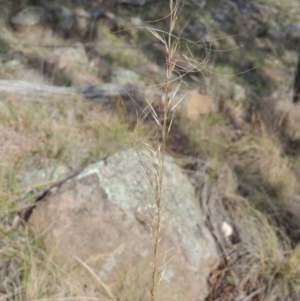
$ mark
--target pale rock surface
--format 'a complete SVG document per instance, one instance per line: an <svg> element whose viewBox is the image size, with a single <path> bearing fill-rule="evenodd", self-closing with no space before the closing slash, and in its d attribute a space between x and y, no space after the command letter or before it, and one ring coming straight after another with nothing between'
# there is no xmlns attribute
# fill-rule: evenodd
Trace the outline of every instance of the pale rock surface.
<svg viewBox="0 0 300 301"><path fill-rule="evenodd" d="M213 99L208 96L200 93L196 90L193 90L186 92L185 96L179 107L179 108L182 107L188 119L194 121L198 119L203 115L205 115L209 113L212 109L213 105Z"/></svg>
<svg viewBox="0 0 300 301"><path fill-rule="evenodd" d="M112 83L113 83L124 85L128 85L126 84L132 85L136 84L139 82L140 76L135 72L131 70L122 68L116 68L112 73L112 80L111 78Z"/></svg>
<svg viewBox="0 0 300 301"><path fill-rule="evenodd" d="M36 237L42 238L46 248L61 266L70 270L72 281L86 290L87 294L99 296L100 292L97 293L97 283L88 271L80 265L75 256L91 268L94 272L118 297L129 298L127 293L131 291L130 296L147 300L151 278L151 263L152 245L149 229L152 222L149 216L153 191L146 177L144 170L151 176L152 165L131 149L116 153L104 160L89 166L75 178L69 180L59 187L45 200L39 203L29 219L29 224ZM161 254L165 254L166 267L161 274L162 278L158 291L158 300L172 300L199 301L204 300L208 293L207 276L218 266L219 258L214 240L202 221L200 206L193 187L186 176L170 156L166 156L163 205L165 209L162 233ZM163 255L159 258L164 259Z"/></svg>
<svg viewBox="0 0 300 301"><path fill-rule="evenodd" d="M22 170L18 173L20 173L17 178L18 183L19 187L27 191L36 187L46 187L51 184L64 178L68 174L69 170L64 166L56 164L52 161L47 168L43 168L28 172L29 168L27 168L27 172L22 174ZM26 166L26 162L22 162L24 166Z"/></svg>
<svg viewBox="0 0 300 301"><path fill-rule="evenodd" d="M80 43L76 43L72 47L58 48L54 50L54 54L58 59L58 67L61 69L72 67L80 68L83 66L88 64L88 59L85 50L84 45Z"/></svg>
<svg viewBox="0 0 300 301"><path fill-rule="evenodd" d="M231 102L227 102L225 105L225 113L228 117L231 122L236 128L240 128L244 125L246 116L246 112L243 103L241 103L235 104Z"/></svg>
<svg viewBox="0 0 300 301"><path fill-rule="evenodd" d="M237 102L242 102L244 101L246 97L246 93L245 88L240 85L236 84L237 83L232 83L229 88L229 92L232 99Z"/></svg>
<svg viewBox="0 0 300 301"><path fill-rule="evenodd" d="M98 78L96 72L90 64L86 53L84 45L81 43L76 43L71 47L59 48L55 49L53 53L54 59L57 63L58 69L65 72L72 81L73 86L90 85L97 85L101 83Z"/></svg>
<svg viewBox="0 0 300 301"><path fill-rule="evenodd" d="M70 30L74 28L75 22L76 20L72 11L68 9L68 8L61 5L59 5L54 7L54 15L57 20L57 29L61 34L66 35Z"/></svg>
<svg viewBox="0 0 300 301"><path fill-rule="evenodd" d="M79 36L84 37L88 31L90 22L90 15L88 12L81 8L77 8L76 13L75 11L76 17L76 28L79 35Z"/></svg>
<svg viewBox="0 0 300 301"><path fill-rule="evenodd" d="M11 21L14 25L19 26L23 26L27 27L30 26L34 26L38 24L42 21L45 16L45 11L42 7L36 6L28 6L23 10L13 17L12 16Z"/></svg>

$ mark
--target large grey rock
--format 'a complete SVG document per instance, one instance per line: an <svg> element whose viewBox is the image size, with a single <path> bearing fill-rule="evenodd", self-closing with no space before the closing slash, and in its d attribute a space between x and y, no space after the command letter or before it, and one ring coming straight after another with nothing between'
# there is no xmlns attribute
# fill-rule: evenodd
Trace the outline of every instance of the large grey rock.
<svg viewBox="0 0 300 301"><path fill-rule="evenodd" d="M151 280L151 266L152 244L149 227L153 226L153 221L148 214L155 211L151 204L153 191L143 170L147 170L148 177L151 178L152 163L147 159L140 162L139 157L133 150L125 150L88 167L74 179L68 181L53 192L49 198L39 204L30 217L29 224L35 235L42 238L47 249L61 265L73 272L71 278L90 293L101 297L101 292L96 293L96 284L86 269L81 268L74 256L76 256L92 269L97 277L112 289L115 295L124 297L130 290L130 297L147 299ZM204 300L207 295L207 277L218 264L219 259L214 240L202 222L200 207L192 185L171 157L167 156L165 165L164 194L163 203L164 209L160 258L160 264L166 263L159 277L162 277L158 291L158 300Z"/></svg>

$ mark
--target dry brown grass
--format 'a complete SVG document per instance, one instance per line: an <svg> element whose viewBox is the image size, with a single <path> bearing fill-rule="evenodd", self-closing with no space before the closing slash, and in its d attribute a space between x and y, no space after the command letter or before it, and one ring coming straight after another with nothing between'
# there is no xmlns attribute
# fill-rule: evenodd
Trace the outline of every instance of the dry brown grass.
<svg viewBox="0 0 300 301"><path fill-rule="evenodd" d="M46 170L54 164L64 166L69 170L75 170L91 162L96 161L118 150L129 146L134 134L129 128L127 120L121 112L116 113L112 107L108 108L96 103L85 101L79 98L70 99L44 99L40 102L35 102L21 98L16 98L2 95L0 102L0 134L1 154L0 177L0 254L1 262L7 266L0 271L0 285L2 276L9 270L12 274L8 274L8 278L16 287L5 287L0 298L7 298L14 295L15 300L58 300L63 297L72 300L99 300L95 297L88 297L87 293L71 285L67 280L66 276L57 267L49 254L44 253L42 245L33 239L26 229L26 225L13 226L13 221L18 215L23 207L31 206L33 200L29 197L16 202L20 195L24 195L28 188L24 188L22 184L30 173L37 173L41 170ZM37 179L37 184L30 189L43 189L48 183L43 179ZM145 131L143 124L140 133L147 141L147 136L151 131ZM66 177L63 173L60 177ZM20 278L15 278L15 274Z"/></svg>
<svg viewBox="0 0 300 301"><path fill-rule="evenodd" d="M162 195L164 176L164 164L169 134L174 120L176 108L184 98L176 100L176 95L183 81L184 76L188 73L199 71L205 66L206 62L201 63L197 62L189 50L189 45L194 43L187 40L181 39L181 37L176 35L176 25L182 6L181 0L177 1L169 0L170 10L169 14L166 18L169 22L169 26L168 31L164 31L151 27L147 27L148 31L162 44L165 52L166 60L163 77L159 86L163 92L163 96L159 105L160 109L156 111L151 100L146 99L148 106L148 111L150 115L158 134L153 144L141 143L150 155L143 154L152 165L154 169L145 171L148 177L149 182L152 186L153 190L153 199L149 207L149 211L152 222L150 226L151 237L153 246L152 265L152 274L150 294L149 299L152 301L158 300L157 289L164 269L166 264L166 254L161 254L160 245L163 238L162 229L161 229L164 217L164 210L167 205L163 203ZM182 67L180 60L184 58L186 67ZM184 53L183 48L189 54L189 57ZM133 147L139 141L136 140ZM142 163L144 167L147 165ZM171 87L174 88L171 92ZM138 153L141 154L139 149Z"/></svg>
<svg viewBox="0 0 300 301"><path fill-rule="evenodd" d="M68 275L65 275L61 269L57 265L50 254L45 252L40 242L34 239L30 234L24 225L17 228L19 229L13 229L3 232L0 231L0 237L2 242L0 250L1 260L0 286L1 290L0 295L0 300L16 300L18 301L29 300L101 300L95 297L88 297L83 290L71 284L68 280Z"/></svg>
<svg viewBox="0 0 300 301"><path fill-rule="evenodd" d="M299 129L300 115L300 106L294 104L290 101L288 101L285 99L281 101L278 101L276 109L277 112L281 115L280 122L279 126L281 126L284 136L289 139L293 141L300 141L300 133Z"/></svg>
<svg viewBox="0 0 300 301"><path fill-rule="evenodd" d="M189 137L190 145L190 153L199 153L205 157L219 161L223 161L224 159L226 150L229 144L231 138L234 134L230 132L226 125L226 121L224 117L214 112L209 112L209 113L200 117L195 121L191 121L187 119L184 115L180 118L180 127L183 133Z"/></svg>
<svg viewBox="0 0 300 301"><path fill-rule="evenodd" d="M238 187L241 182L253 188L258 188L257 197L262 206L271 201L278 202L297 193L297 178L292 170L276 136L266 130L254 136L244 129L244 137L232 143L235 134L223 115L212 112L192 123L183 116L179 117L180 128L189 139L189 152L205 158L205 163L201 171L202 178L196 178L206 221L211 225L225 255L229 256L228 265L236 274L235 283L245 295L254 291L263 300L275 300L280 293L281 300L299 300L300 286L299 246L293 249L288 237L274 223L271 216L267 216L253 207L253 199L239 195ZM23 171L20 164L34 156L42 167L48 166L50 161L75 169L91 161L95 161L126 146L136 135L129 129L126 117L121 114L114 114L98 104L85 102L81 99L45 99L41 102L29 102L25 99L0 96L0 151L1 156L0 175L0 257L4 259L13 274L9 274L10 280L16 282L16 287L0 297L7 298L14 292L16 300L89 300L84 292L70 286L49 255L45 254L41 245L31 237L24 226L12 227L12 221L20 204L13 202L22 192L19 181ZM163 140L149 145L158 147L149 149L154 154L156 166L153 202L157 208L153 212L152 234L154 250L153 255L151 301L158 299L155 292L159 281L159 273L165 262L159 260L159 243L162 238L160 224L163 217L161 210L161 187L163 171L163 163L173 106L169 91L170 87L175 88L182 78L176 74L176 60L180 53L178 37L172 35L178 13L175 3L171 0L170 28L168 33L149 28L150 32L164 44L167 57L164 81L161 85L165 93L162 116L158 116L150 100L148 104L152 117ZM100 25L98 33L105 44L96 42L95 46L101 54L110 58L115 66L132 67L131 61L135 60L139 64L147 62L146 57L131 47L124 41ZM48 44L70 46L69 42L52 35L50 31L39 30L33 35L13 33L4 28L2 32L7 44L25 53L38 53L46 58L51 58L51 48L42 46ZM284 133L288 138L296 141L300 139L298 128L300 117L299 108L291 105L286 101L278 104L277 111L287 116L283 129ZM137 125L142 142L151 141L154 130L142 121ZM239 242L234 244L223 236L220 229L223 221L227 221L234 227L234 238ZM14 70L7 64L0 73L12 79L21 76L26 67L22 65L19 70ZM135 293L136 288L132 285L124 288L126 301L139 300ZM188 61L192 69L204 68L207 61L200 65L191 57ZM43 36L43 45L34 43ZM30 168L34 170L36 166L29 163Z"/></svg>
<svg viewBox="0 0 300 301"><path fill-rule="evenodd" d="M290 241L284 232L275 225L271 218L253 207L252 200L240 196L237 189L238 185L238 179L232 170L228 165L219 166L217 180L211 181L209 174L209 160L202 169L202 171L198 180L204 217L214 234L224 255L224 261L225 269L230 276L236 288L236 294L244 298L251 295L266 300L295 300L299 298L300 288L298 281L299 267L295 262L299 255L299 248L293 249ZM224 289L224 282L221 278L214 286L214 290L212 296L216 293L216 298ZM230 237L226 237L222 231L222 223L227 222L233 229L233 233Z"/></svg>
<svg viewBox="0 0 300 301"><path fill-rule="evenodd" d="M170 0L169 30L166 34L166 36L154 29L149 27L148 29L164 46L166 54L166 61L164 77L162 88L164 92L164 98L162 101L162 116L158 116L155 111L150 102L147 103L150 107L151 113L158 131L161 133L161 141L157 141L157 149L150 149L151 153L155 154L156 160L153 162L155 167L154 170L153 179L149 178L150 183L152 183L154 195L153 196L153 202L155 210L151 214L152 219L151 232L151 237L153 245L152 268L152 278L150 294L150 300L153 301L157 300L157 287L160 281L159 278L163 269L166 264L162 258L160 247L160 243L162 239L162 235L161 231L164 207L162 196L163 186L164 164L168 137L174 114L172 110L176 104L172 103L176 92L171 96L169 95L172 76L175 69L179 51L179 39L173 36L173 33L180 10L180 1L176 1ZM179 80L178 89L181 82ZM172 116L170 121L170 115Z"/></svg>
<svg viewBox="0 0 300 301"><path fill-rule="evenodd" d="M297 179L291 167L287 157L284 156L279 140L270 132L264 129L260 134L254 136L252 135L248 135L236 143L236 156L234 156L232 162L248 180L260 186L262 186L270 192L280 197L291 195L296 192L297 186Z"/></svg>
<svg viewBox="0 0 300 301"><path fill-rule="evenodd" d="M22 184L25 180L24 176L31 172L36 173L40 170L47 169L51 166L56 165L67 166L66 170L75 171L89 162L96 161L118 150L129 146L134 133L129 128L125 117L115 113L110 109L104 107L99 104L85 101L81 99L44 99L40 102L35 102L21 98L16 98L2 95L0 101L0 153L1 157L0 172L0 183L1 187L0 206L2 212L12 208L12 201L22 194ZM142 131L146 136L146 132Z"/></svg>

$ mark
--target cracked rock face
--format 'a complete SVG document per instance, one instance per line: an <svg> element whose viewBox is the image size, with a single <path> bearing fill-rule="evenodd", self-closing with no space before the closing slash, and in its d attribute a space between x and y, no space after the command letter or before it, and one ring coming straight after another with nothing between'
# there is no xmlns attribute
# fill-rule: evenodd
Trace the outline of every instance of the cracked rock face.
<svg viewBox="0 0 300 301"><path fill-rule="evenodd" d="M116 295L125 294L133 288L135 297L144 297L148 295L151 278L151 265L152 245L150 229L153 225L149 212L155 213L151 203L153 199L153 190L146 176L146 171L150 180L152 168L149 159L144 159L132 150L120 151L105 160L89 166L76 177L66 182L55 190L49 197L38 204L29 220L29 225L36 236L41 237L48 252L52 254L58 263L70 272L71 279L92 294L101 295L101 288L80 261L89 266L95 273ZM158 300L204 300L207 294L207 278L211 271L217 267L219 259L213 238L202 223L200 207L193 188L187 177L175 163L171 157L166 156L163 203L164 209L161 246L160 257L163 267L158 292Z"/></svg>

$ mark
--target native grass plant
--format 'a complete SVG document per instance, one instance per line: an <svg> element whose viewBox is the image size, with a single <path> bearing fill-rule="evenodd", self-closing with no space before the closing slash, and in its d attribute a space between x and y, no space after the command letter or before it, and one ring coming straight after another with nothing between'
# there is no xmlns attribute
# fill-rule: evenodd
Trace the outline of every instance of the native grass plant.
<svg viewBox="0 0 300 301"><path fill-rule="evenodd" d="M153 102L146 98L147 106L143 112L142 116L137 122L136 131L138 132L140 126L146 118L152 119L157 129L156 139L152 144L138 141L138 133L133 142L133 148L136 149L141 160L141 164L144 168L149 182L153 188L153 200L149 206L149 211L152 221L150 226L151 237L153 246L152 265L152 277L149 301L154 301L158 299L157 293L157 289L166 264L166 254L161 254L160 247L161 240L163 239L163 231L162 227L163 221L163 214L167 204L163 202L163 190L164 164L168 138L174 118L176 107L183 101L184 95L181 99L177 100L176 96L182 84L185 84L183 77L188 73L201 71L206 66L209 56L203 62L198 63L191 53L188 45L197 46L198 44L184 39L176 35L175 31L176 23L182 8L181 1L170 0L170 14L165 18L169 18L169 30L166 32L147 26L148 31L162 43L165 49L166 59L163 83L159 87L164 92L157 109ZM181 60L185 61L185 67L182 67ZM148 168L150 162L154 168Z"/></svg>

